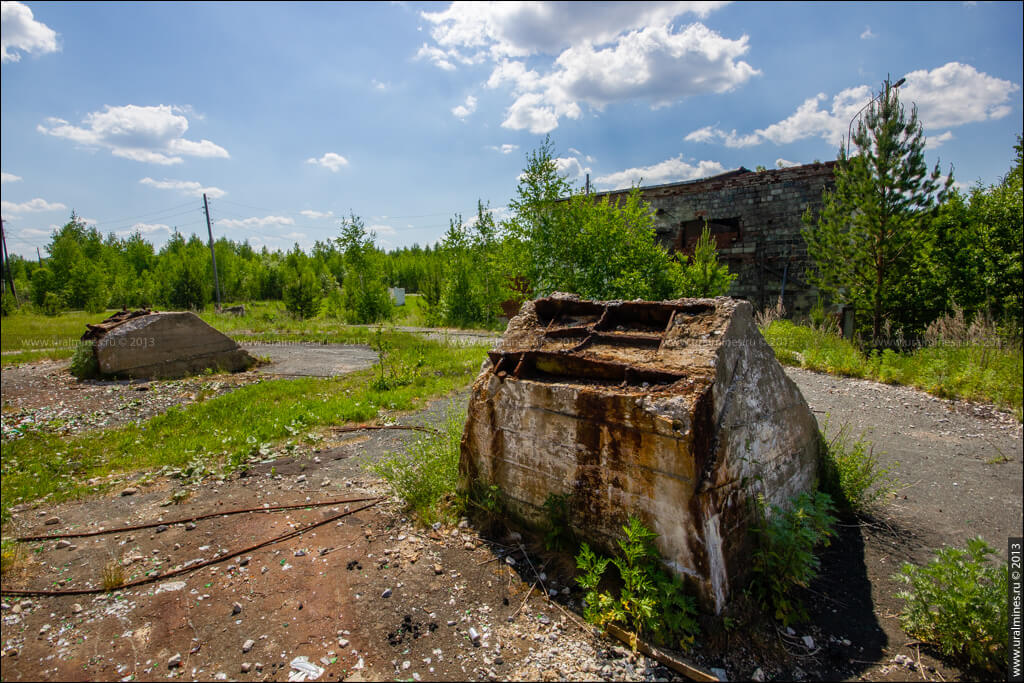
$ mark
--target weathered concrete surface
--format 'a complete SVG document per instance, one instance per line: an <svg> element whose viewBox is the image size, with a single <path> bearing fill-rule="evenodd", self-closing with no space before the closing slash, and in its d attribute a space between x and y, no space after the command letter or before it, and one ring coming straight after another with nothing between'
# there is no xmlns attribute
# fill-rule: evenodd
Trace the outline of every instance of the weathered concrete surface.
<svg viewBox="0 0 1024 683"><path fill-rule="evenodd" d="M474 385L462 445L460 472L462 486L499 485L511 512L528 522L543 523L542 505L550 494L569 494L570 524L579 536L610 550L628 514L638 514L659 536L658 545L668 565L693 583L706 607L719 612L728 599L730 581L745 572L749 547L750 497L762 494L769 503L779 504L816 483L818 442L817 424L798 388L785 374L753 322L751 304L730 298L680 300L663 302L592 302L558 294L525 304L489 357Z"/></svg>
<svg viewBox="0 0 1024 683"><path fill-rule="evenodd" d="M91 325L82 340L93 340L100 372L105 375L122 376L136 378L176 378L210 369L236 372L250 368L257 361L230 338L213 328L192 312L154 312L141 311L118 315L99 325Z"/></svg>

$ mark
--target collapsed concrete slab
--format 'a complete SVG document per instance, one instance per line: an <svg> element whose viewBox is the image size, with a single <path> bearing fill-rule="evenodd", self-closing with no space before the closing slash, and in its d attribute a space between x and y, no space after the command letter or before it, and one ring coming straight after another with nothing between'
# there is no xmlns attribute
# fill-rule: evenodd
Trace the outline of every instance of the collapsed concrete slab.
<svg viewBox="0 0 1024 683"><path fill-rule="evenodd" d="M82 337L82 341L93 341L100 374L136 378L177 378L207 370L236 372L247 369L256 363L256 359L242 349L231 339L209 325L192 312L154 312L147 310L121 312L96 325L87 325L88 330Z"/></svg>
<svg viewBox="0 0 1024 683"><path fill-rule="evenodd" d="M600 302L558 294L524 304L475 380L462 442L460 465L461 487L498 485L511 513L528 523L544 523L543 504L550 494L568 495L570 526L583 539L611 551L628 515L636 514L659 535L658 545L666 564L695 587L704 607L719 612L728 600L731 582L746 573L752 496L763 495L768 503L784 505L788 498L817 484L818 426L798 388L786 375L755 326L750 303L727 298L642 302Z"/></svg>

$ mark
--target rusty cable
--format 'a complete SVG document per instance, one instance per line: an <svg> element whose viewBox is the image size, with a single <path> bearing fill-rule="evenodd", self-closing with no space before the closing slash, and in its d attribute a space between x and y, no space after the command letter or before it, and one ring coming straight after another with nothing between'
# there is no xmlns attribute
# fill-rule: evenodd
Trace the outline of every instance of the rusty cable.
<svg viewBox="0 0 1024 683"><path fill-rule="evenodd" d="M58 539L90 537L157 527L163 525L169 526L183 523L199 521L222 516L254 512L266 512L317 507L368 501L375 498L357 498L343 500L252 508L246 508L206 514L189 518L167 521L163 521L95 531L50 535L18 537L14 541L21 542L28 542Z"/></svg>
<svg viewBox="0 0 1024 683"><path fill-rule="evenodd" d="M146 577L120 586L115 590L124 590L159 581L195 571L204 567L220 563L246 553L252 552L263 547L284 541L304 533L309 530L326 524L376 505L382 499L378 498L365 505L355 509L337 514L318 522L313 523L259 543L223 556L185 567L162 574ZM37 596L50 597L94 594L98 593L113 592L105 588L58 590L5 589L0 586L0 594L19 596Z"/></svg>
<svg viewBox="0 0 1024 683"><path fill-rule="evenodd" d="M407 425L355 425L357 426L333 427L333 431L340 432L352 432L364 430L378 430L389 429L412 430L420 431L432 434L438 434L437 430L421 426Z"/></svg>

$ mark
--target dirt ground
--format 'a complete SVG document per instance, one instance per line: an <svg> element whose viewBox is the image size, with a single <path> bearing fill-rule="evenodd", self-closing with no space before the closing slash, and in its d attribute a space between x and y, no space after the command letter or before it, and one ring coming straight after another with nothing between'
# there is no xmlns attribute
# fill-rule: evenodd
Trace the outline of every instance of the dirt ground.
<svg viewBox="0 0 1024 683"><path fill-rule="evenodd" d="M148 680L174 678L201 680L375 680L672 680L679 676L578 623L580 594L571 583L571 559L542 554L536 544L503 530L483 538L471 522L437 529L416 528L387 500L285 541L246 551L259 542L366 504L344 501L321 507L311 504L386 495L382 484L365 469L365 463L399 447L416 432L384 430L334 435L315 452L267 459L240 476L194 483L168 479L139 484L127 477L111 495L42 508L19 507L4 536L113 529L160 520L166 526L85 538L31 543L22 567L3 586L62 589L99 587L105 568L118 566L129 581L244 551L219 563L117 593L60 597L4 598L1 606L4 680ZM933 549L980 534L1004 555L1007 535L1022 535L1022 427L1012 417L989 408L938 399L910 389L789 369L820 420L866 432L902 486L871 521L841 527L839 538L823 553L821 574L806 596L813 620L788 632L736 612L732 631L710 625L689 659L736 681L760 675L766 679L943 680L979 677L940 662L901 633L896 615L901 607L893 575L902 561L925 562ZM3 371L5 439L9 413L65 394L61 368L43 363ZM152 382L148 391L134 393L131 384L94 399L117 401L129 396L185 395L196 388ZM238 514L175 524L203 513L310 503L310 508ZM438 423L449 402L439 401L421 413L399 416L402 424ZM180 488L191 493L181 505L166 505ZM550 602L532 584L556 594ZM466 396L450 398L462 410Z"/></svg>

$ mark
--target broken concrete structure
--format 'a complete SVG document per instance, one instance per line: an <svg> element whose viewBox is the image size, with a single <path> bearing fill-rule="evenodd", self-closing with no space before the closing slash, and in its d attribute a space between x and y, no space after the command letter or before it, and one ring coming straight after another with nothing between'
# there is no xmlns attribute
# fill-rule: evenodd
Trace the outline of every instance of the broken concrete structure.
<svg viewBox="0 0 1024 683"><path fill-rule="evenodd" d="M811 266L804 238L802 216L809 208L816 216L822 209L822 190L834 188L834 161L783 168L757 171L741 168L711 177L640 188L642 198L650 204L659 243L671 251L691 254L706 222L719 250L719 260L738 276L728 294L750 301L758 310L773 305L781 295L788 314L805 316L816 301L817 292L807 281L806 271ZM598 199L608 196L613 201L623 201L629 189L593 194Z"/></svg>
<svg viewBox="0 0 1024 683"><path fill-rule="evenodd" d="M728 298L643 302L598 302L558 294L525 304L485 363L474 385L462 443L460 474L462 487L498 485L511 513L529 523L544 524L543 504L550 494L568 495L570 526L580 537L611 551L629 514L636 514L659 535L658 546L668 566L691 581L706 608L719 612L729 596L731 583L749 567L750 498L762 494L768 503L784 505L790 497L817 484L818 426L797 386L787 377L753 322L750 303Z"/></svg>
<svg viewBox="0 0 1024 683"><path fill-rule="evenodd" d="M104 375L137 378L177 378L207 370L236 372L247 369L256 363L255 359L230 338L213 328L192 312L152 312L147 310L121 312L96 325L87 325L88 330L82 337L82 341L93 341L99 370Z"/></svg>

